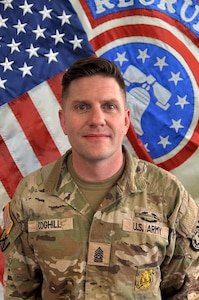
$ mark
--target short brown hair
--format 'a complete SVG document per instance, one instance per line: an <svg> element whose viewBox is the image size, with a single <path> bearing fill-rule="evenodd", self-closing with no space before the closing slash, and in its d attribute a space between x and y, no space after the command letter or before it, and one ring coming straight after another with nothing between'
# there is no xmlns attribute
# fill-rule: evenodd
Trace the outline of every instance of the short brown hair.
<svg viewBox="0 0 199 300"><path fill-rule="evenodd" d="M120 70L116 64L109 60L104 58L94 57L89 57L87 58L83 58L76 61L66 72L63 76L62 81L62 101L65 96L66 96L70 83L74 80L83 77L88 77L100 74L104 76L111 77L115 79L123 92L125 96L126 94L126 89L124 81Z"/></svg>

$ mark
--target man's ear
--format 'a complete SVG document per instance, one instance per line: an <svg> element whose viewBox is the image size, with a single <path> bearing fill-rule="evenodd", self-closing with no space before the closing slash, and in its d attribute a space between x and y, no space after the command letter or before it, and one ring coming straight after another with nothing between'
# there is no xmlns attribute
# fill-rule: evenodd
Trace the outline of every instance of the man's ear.
<svg viewBox="0 0 199 300"><path fill-rule="evenodd" d="M65 121L65 114L63 109L60 109L59 112L59 116L60 124L65 135L67 135L67 133Z"/></svg>
<svg viewBox="0 0 199 300"><path fill-rule="evenodd" d="M125 116L125 127L126 129L125 132L126 130L125 134L127 134L130 124L130 109L126 109Z"/></svg>

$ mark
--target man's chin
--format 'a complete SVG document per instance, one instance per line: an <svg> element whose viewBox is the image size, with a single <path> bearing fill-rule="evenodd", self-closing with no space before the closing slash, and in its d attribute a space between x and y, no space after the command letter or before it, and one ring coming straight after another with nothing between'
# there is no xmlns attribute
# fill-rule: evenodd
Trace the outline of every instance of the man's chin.
<svg viewBox="0 0 199 300"><path fill-rule="evenodd" d="M95 151L98 149L96 149L93 151L87 152L87 155L84 157L88 160L95 162L105 160L109 157L110 157L110 151Z"/></svg>

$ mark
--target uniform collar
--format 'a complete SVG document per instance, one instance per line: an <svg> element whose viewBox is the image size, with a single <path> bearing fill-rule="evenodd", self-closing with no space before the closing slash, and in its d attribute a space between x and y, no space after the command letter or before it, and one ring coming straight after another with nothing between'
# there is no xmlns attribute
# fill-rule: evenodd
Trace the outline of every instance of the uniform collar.
<svg viewBox="0 0 199 300"><path fill-rule="evenodd" d="M118 182L118 185L121 190L122 193L125 189L125 191L130 193L139 192L143 191L146 185L146 183L143 176L143 173L145 173L146 167L146 162L137 158L132 156L132 155L127 149L124 145L123 147L123 151L125 156L125 159L126 163L124 171L121 177Z"/></svg>
<svg viewBox="0 0 199 300"><path fill-rule="evenodd" d="M146 162L138 159L132 156L125 146L123 146L123 150L125 157L125 166L124 171L120 179L118 180L117 185L122 194L124 190L131 193L136 192L142 192L146 185L145 179L144 181L143 177L143 173L145 173L146 167ZM70 148L62 157L50 165L51 169L45 183L45 189L48 194L58 194L57 192L62 185L63 181L62 174L66 174L67 170L67 160L72 151Z"/></svg>
<svg viewBox="0 0 199 300"><path fill-rule="evenodd" d="M63 172L67 169L67 159L70 154L71 156L72 151L70 148L61 158L51 164L51 170L46 180L44 188L48 194L57 194L57 192L59 188L62 184L62 176Z"/></svg>

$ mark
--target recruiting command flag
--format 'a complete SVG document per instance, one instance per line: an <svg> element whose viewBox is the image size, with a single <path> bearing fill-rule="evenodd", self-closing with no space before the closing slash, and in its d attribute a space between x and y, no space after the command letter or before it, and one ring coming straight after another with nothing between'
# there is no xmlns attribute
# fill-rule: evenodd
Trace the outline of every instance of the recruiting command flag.
<svg viewBox="0 0 199 300"><path fill-rule="evenodd" d="M118 64L122 71L126 83L128 104L131 110L131 120L132 126L128 133L128 139L139 157L139 150L135 149L135 138L133 126L139 139L154 163L174 173L182 182L195 199L199 201L199 191L198 187L199 173L198 165L199 155L199 78L198 74L199 64L199 1L165 1L158 0L144 1L140 0L136 1L132 0L127 1L119 0L115 1L107 0L83 1L76 1L75 8L86 31L89 39L97 55L108 58Z"/></svg>

